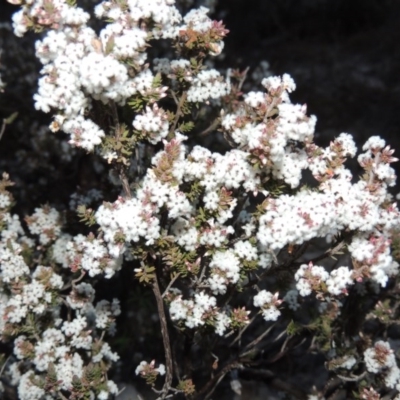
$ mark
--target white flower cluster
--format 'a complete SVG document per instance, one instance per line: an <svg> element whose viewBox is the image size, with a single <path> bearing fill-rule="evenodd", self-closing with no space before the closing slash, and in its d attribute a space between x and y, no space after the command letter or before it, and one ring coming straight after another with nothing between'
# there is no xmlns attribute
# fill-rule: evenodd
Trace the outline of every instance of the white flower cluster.
<svg viewBox="0 0 400 400"><path fill-rule="evenodd" d="M22 36L29 27L47 28L47 33L36 45L36 53L43 65L34 107L39 110L56 112L51 129L65 131L74 145L90 151L104 142L101 154L110 161L121 159L128 167L131 146L137 139L164 146L151 158L151 166L132 188L129 175L124 183L124 194L112 202L105 202L93 212L99 235L63 234L60 213L48 206L36 209L26 220L32 239L26 236L18 217L8 213L13 197L0 185L0 280L4 286L0 293L0 334L14 339L14 356L27 372L19 376L14 362L8 368L22 400L54 399L58 390L68 391L75 399L73 377L82 378L89 363L101 369L100 389L89 387L85 396L105 400L117 393L117 386L105 377L109 366L119 358L103 340L104 333L115 334L115 319L121 313L118 300L94 302L96 291L89 282L78 282L86 276L111 278L122 267L124 254L127 260L156 260L153 268L141 267L139 274L147 282L160 279L163 285L169 272L178 270L189 290L178 292L168 284L165 295L171 319L182 327L197 328L208 324L221 337L230 329L241 328L247 324L249 311L221 303L236 289L256 288L259 292L251 299L266 321L277 321L282 303L293 311L299 309L298 296L331 296L336 307L342 306L336 298L345 294L350 285L369 279L383 286L399 271L391 252L393 230L400 226L400 213L387 189L395 184L392 151L380 137L369 138L357 160L366 173L356 183L344 165L348 157L355 157L357 150L351 135L342 132L327 148L319 148L313 141L316 118L306 116L306 106L291 103L289 96L296 86L288 74L261 80L265 91L253 91L229 104L231 90L230 71L225 80L218 70L207 68L195 58L185 59L186 54L202 45L201 54L217 55L221 52L226 31L221 23L210 20L204 7L190 11L183 19L172 0L150 0L104 1L96 6L95 15L108 21L98 34L88 26L90 14L64 0L11 0L24 5L13 18L15 34ZM345 232L351 263L330 269L304 261L294 275L292 288L282 298L265 289L273 280L267 280L258 287L251 279L260 280L258 268L263 268L262 275L272 273L292 248L318 238L333 239ZM181 117L187 118L192 104L203 102L209 108L222 104L220 127L233 148L222 154L198 145L190 149L183 144L187 138L179 133ZM387 386L400 390L400 371L388 343L380 341L364 353L365 368L372 373L383 373ZM146 52L150 39L172 39L178 59L154 59L154 74ZM142 361L135 374L154 378L165 373L165 367ZM46 394L41 384L47 372L54 369L56 390ZM308 169L316 180L313 188L301 188L303 172ZM168 94L175 102L177 114L162 106ZM86 202L99 200L101 193L95 191L82 200ZM356 362L350 357L341 367L350 369ZM289 189L285 194L273 189L275 183ZM107 110L106 117L97 119L99 111ZM170 87L160 85L163 78L168 78ZM125 114L132 115L130 121L119 121ZM121 110L128 103L136 112ZM124 137L130 132L127 126L133 126L133 137ZM116 137L106 137L114 129Z"/></svg>
<svg viewBox="0 0 400 400"><path fill-rule="evenodd" d="M355 235L351 243L348 248L354 260L356 266L360 267L360 273L365 273L366 270L371 275L373 279L383 287L385 287L390 276L394 276L398 273L399 265L393 258L391 254L391 241L386 235L378 234L374 235L369 235L361 234Z"/></svg>
<svg viewBox="0 0 400 400"><path fill-rule="evenodd" d="M184 18L184 22L186 23L186 27L190 26L194 30L198 32L205 32L209 30L212 26L212 22L207 15L209 9L203 6L199 8L191 10Z"/></svg>
<svg viewBox="0 0 400 400"><path fill-rule="evenodd" d="M355 357L353 356L347 356L345 358L339 366L338 364L338 368L342 368L350 370L356 365L357 361Z"/></svg>
<svg viewBox="0 0 400 400"><path fill-rule="evenodd" d="M170 60L166 58L154 58L154 71L165 74L169 78L175 82L179 77L188 82L192 82L193 78L193 75L190 69L190 61L185 59Z"/></svg>
<svg viewBox="0 0 400 400"><path fill-rule="evenodd" d="M151 373L155 373L161 375L165 375L165 365L161 364L156 368L155 367L155 361L153 360L149 365L149 363L145 361L141 361L140 363L137 367L135 371L136 375L140 374L145 375Z"/></svg>
<svg viewBox="0 0 400 400"><path fill-rule="evenodd" d="M94 238L93 236L86 237L80 234L72 238L68 235L63 235L55 242L53 255L53 259L65 268L69 268L74 272L80 269L87 271L90 277L100 274L104 274L108 278L114 275L121 267L121 259L117 257L110 257L106 247L102 240Z"/></svg>
<svg viewBox="0 0 400 400"><path fill-rule="evenodd" d="M216 24L218 27L218 24L211 20L207 15L209 8L201 6L197 9L194 9L188 12L188 14L183 18L184 22L180 31L190 29L196 32L205 33L211 30ZM215 42L207 43L210 49L209 54L213 56L219 55L222 51L224 47L224 42L221 40Z"/></svg>
<svg viewBox="0 0 400 400"><path fill-rule="evenodd" d="M147 246L154 245L162 237L161 220L164 209L168 212L174 242L187 251L194 251L202 245L215 250L207 260L208 274L203 281L215 295L226 293L228 285L238 284L243 270L242 259L256 262L258 266L268 267L273 260L273 254L291 244L302 244L317 237L331 237L346 229L364 232L353 236L349 250L355 261L363 264L363 270L352 270L345 265L328 272L321 266L302 265L295 276L296 286L301 296L306 296L315 291L337 296L346 294L349 286L369 276L383 286L398 271L398 264L391 258L388 238L391 230L399 220L399 213L395 204L387 205L389 197L386 191L387 183L375 171L377 163L365 166L371 178L352 184L350 172L343 167L344 157L355 155L356 148L349 134L342 134L324 151L313 145L311 129L304 110L292 108L295 117L286 116L279 122L280 118L275 118L271 130L267 129L269 150L277 142L284 153L300 155L306 161L296 174L308 166L321 183L318 190L303 189L294 194L273 197L260 186L262 174L277 176L278 166L283 163L269 153L268 162L260 165L261 170L255 169L249 161L257 147L248 146L247 151L234 149L222 155L196 145L188 155L183 144L185 137L178 134L175 139L164 143L165 149L156 155L152 162L153 168L147 172L142 184L132 199L120 198L113 204L105 204L98 209L95 220L100 224L111 255L119 256L128 248L125 244L142 242ZM220 250L221 246L226 246L236 229L228 223L239 201L232 194L236 190L252 193L262 192L266 197L258 223L251 222L242 228L257 236L257 246L245 240L231 248ZM250 105L260 107L264 117L269 113L262 108L278 98L280 105L288 105L288 98L283 94L292 89L289 77L270 80L267 85L272 92L263 96L254 94L244 100ZM374 157L384 164L392 162L392 150L374 145ZM188 193L178 189L185 184L198 184L202 189L195 202L189 201ZM240 122L245 117L243 109L238 117L226 116L222 123L226 128ZM194 223L200 205L212 216L200 225ZM304 147L297 150L293 145L297 140ZM365 242L370 247L369 253L361 244ZM315 166L324 162L324 169Z"/></svg>
<svg viewBox="0 0 400 400"><path fill-rule="evenodd" d="M169 309L172 321L184 321L185 326L189 328L194 328L205 325L208 322L214 321L215 325L215 331L218 335L222 336L231 323L231 320L228 315L222 311L220 311L216 305L216 297L208 295L203 291L195 294L193 300L183 300L181 295L177 296L171 301Z"/></svg>
<svg viewBox="0 0 400 400"><path fill-rule="evenodd" d="M155 103L152 108L147 107L145 112L136 116L132 123L133 127L138 131L139 131L146 135L150 143L156 144L157 143L167 136L168 132L169 125L166 112L162 109L159 109Z"/></svg>
<svg viewBox="0 0 400 400"><path fill-rule="evenodd" d="M307 154L305 150L293 146L292 142L307 143L312 140L316 121L314 116L306 117L306 108L303 106L291 104L289 100L288 93L294 90L295 86L293 81L289 75L285 74L282 78L276 77L270 77L263 80L263 85L268 91L267 93L259 92L250 92L245 98L243 106L238 108L235 114L226 114L222 121L222 127L241 148L245 148L258 157L261 165L277 179L282 179L293 188L299 187L302 170L308 168ZM279 117L275 119L267 118L278 112ZM257 112L257 118L251 118L251 113ZM251 110L246 110L247 105Z"/></svg>
<svg viewBox="0 0 400 400"><path fill-rule="evenodd" d="M238 282L240 275L240 259L236 256L232 250L228 250L226 251L219 251L214 254L211 260L209 265L211 270L211 275L208 280L210 287L214 294L224 294L226 291L228 283L234 283Z"/></svg>
<svg viewBox="0 0 400 400"><path fill-rule="evenodd" d="M105 136L104 130L86 115L92 107L92 99L99 100L106 105L112 101L123 106L129 98L138 93L144 96L152 95L153 102L165 96L164 92L166 88L153 88L154 76L145 64L147 56L146 50L149 39L175 39L187 28L203 34L214 27L214 23L207 15L208 9L204 7L189 12L183 19L174 4L175 0L129 0L125 5L105 0L95 7L96 17L111 20L98 34L87 25L90 15L78 7L71 7L66 0L37 0L28 2L13 17L14 32L20 37L25 33L31 20L36 20L50 29L44 39L36 42L36 54L44 66L41 72L43 76L39 81L38 93L34 95L36 109L48 113L51 109L59 111L50 127L54 131L61 129L70 135L70 143L89 151L100 144ZM228 93L228 86L222 79L216 70L200 72L193 82L193 86L188 93L188 100L197 102L210 98L216 99ZM164 112L156 109L154 104L152 111L149 107L144 115L138 115L133 122L135 129L148 133L150 142L155 143L165 137L168 131L168 122L164 116ZM217 54L223 49L223 41L212 43L209 54ZM143 19L151 20L153 26L151 30L142 24ZM130 66L135 65L136 74ZM171 64L172 70L177 67Z"/></svg>
<svg viewBox="0 0 400 400"><path fill-rule="evenodd" d="M38 243L27 238L17 216L9 214L8 205L0 210L2 225L0 248L0 278L2 282L0 306L0 334L4 337L15 336L14 345L15 360L9 362L6 372L18 388L18 398L22 400L40 400L47 394L39 384L41 373L46 373L52 365L59 390L71 390L73 376L82 377L87 363L91 361L95 363L117 361L119 356L112 352L107 343L103 342L100 352L94 352L98 345L94 342L93 329L115 331L115 318L120 312L118 299L110 303L105 300L98 302L96 306L92 304L95 292L92 286L86 283L73 285L65 301L75 312L75 316L69 320L62 320L62 306L60 293L67 288L65 278L51 266L35 265L31 268L25 256L27 251L40 245L50 246L52 242L56 243L50 249L50 254L57 245L58 237L62 235L61 231L60 214L54 209L48 207L36 208L34 214L26 218L30 232L38 236ZM110 380L106 398L111 394L116 394L118 390L115 384ZM25 365L26 372L21 375L16 367L20 364ZM86 351L86 357L81 354L81 350Z"/></svg>
<svg viewBox="0 0 400 400"><path fill-rule="evenodd" d="M193 80L192 84L187 94L187 98L189 102L203 102L209 99L218 99L228 94L230 90L229 82L225 82L219 73L219 72L214 69L201 71Z"/></svg>
<svg viewBox="0 0 400 400"><path fill-rule="evenodd" d="M262 308L262 315L266 321L276 321L281 314L277 307L281 302L281 300L278 300L278 293L274 294L265 290L261 290L253 299L253 303L255 307L259 307Z"/></svg>
<svg viewBox="0 0 400 400"><path fill-rule="evenodd" d="M141 35L136 31L139 26L139 21L146 19L150 19L156 23L150 33L157 38L174 38L178 33L178 28L175 26L180 22L182 17L174 6L175 0L155 0L151 1L143 0L127 0L128 11L119 4L109 1L102 2L95 7L95 13L98 18L108 18L114 21L114 24L109 24L113 28L108 28L112 32L125 29L122 33L132 36L127 36L123 42L131 42L129 40Z"/></svg>
<svg viewBox="0 0 400 400"><path fill-rule="evenodd" d="M295 275L295 279L297 282L296 287L301 296L308 296L314 291L324 291L322 284L326 285L326 289L330 294L338 296L338 295L347 293L347 287L354 284L354 280L352 271L350 271L348 267L342 266L336 269L332 270L330 274L326 271L324 267L316 266L311 263L301 265Z"/></svg>
<svg viewBox="0 0 400 400"><path fill-rule="evenodd" d="M59 236L61 228L60 221L61 223L61 217L58 211L53 208L46 207L42 208L36 208L34 214L27 219L28 226L31 233L35 235L39 235L39 240L41 244L45 245L50 243L54 238Z"/></svg>
<svg viewBox="0 0 400 400"><path fill-rule="evenodd" d="M312 191L303 190L293 195L283 195L275 199L269 200L264 212L260 219L260 225L257 233L257 237L261 244L275 250L280 249L290 243L297 244L301 244L315 237L324 237L330 234L336 233L337 217L335 211L334 197L330 194L320 193Z"/></svg>
<svg viewBox="0 0 400 400"><path fill-rule="evenodd" d="M390 343L380 340L375 343L374 346L364 351L364 360L366 367L368 371L375 374L379 373L383 374L386 386L400 390L400 368L397 366L396 359L394 352L391 348Z"/></svg>
<svg viewBox="0 0 400 400"><path fill-rule="evenodd" d="M165 143L165 150L157 155L153 160L154 168L148 171L140 188L133 199L120 198L113 204L101 205L96 213L96 219L104 233L104 238L109 244L109 250L111 254L118 255L126 249L118 244L117 238L123 235L125 242L138 242L141 238L145 240L146 245L152 245L160 236L160 213L163 207L167 209L170 218L176 221L173 226L176 242L189 250L193 249L202 244L218 248L221 244L225 242L228 234L233 232L233 228L228 225L222 225L233 216L232 211L236 205L236 200L229 197L228 189L243 187L247 191L255 191L259 182L245 157L245 153L238 150L233 150L224 155L213 154L206 149L197 145L185 159L185 148L182 143L184 136L178 135L176 139ZM195 216L196 209L190 202L186 194L178 189L176 183L191 182L196 181L205 189L204 200L209 209L218 211L217 218L208 220L203 229L198 232L190 223L190 219ZM226 203L222 207L221 201L226 198ZM161 168L165 176L159 176Z"/></svg>

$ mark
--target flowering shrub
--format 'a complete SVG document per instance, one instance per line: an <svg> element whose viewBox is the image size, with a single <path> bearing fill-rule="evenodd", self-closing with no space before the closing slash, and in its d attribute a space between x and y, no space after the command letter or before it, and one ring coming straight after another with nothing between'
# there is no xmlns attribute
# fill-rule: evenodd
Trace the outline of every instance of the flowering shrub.
<svg viewBox="0 0 400 400"><path fill-rule="evenodd" d="M296 337L303 335L309 346L325 357L327 371L356 399L378 399L383 394L400 392L400 370L387 335L387 326L397 323L397 287L400 214L389 188L395 185L393 150L379 137L370 137L357 158L364 173L356 180L345 164L358 153L351 135L342 133L323 149L313 141L316 117L306 115L306 107L291 103L289 96L296 86L290 75L263 78L261 91L241 92L247 74L229 70L225 74L207 65L206 58L220 55L227 31L222 23L210 19L204 6L182 15L172 0L143 0L103 1L94 8L95 16L105 22L96 31L88 13L68 0L8 0L22 7L13 16L14 34L22 36L29 30L42 33L34 46L42 67L37 92L34 96L35 108L52 116L50 131L67 133L70 145L97 156L97 170L109 179L84 194L70 193L70 203L82 221L79 231L68 226L65 215L51 205L39 206L23 221L11 211L14 205L10 178L6 172L0 184L1 274L0 331L10 353L2 368L3 379L17 388L21 400L51 399L107 399L115 397L120 389L109 377L110 369L120 358L107 341L118 333L116 319L121 314L120 299L98 299L96 283L121 277L122 269L129 269L155 298L164 352L157 360L141 360L135 371L160 397L208 398L225 376L231 376L233 390L240 394L239 372L256 375L264 371L264 348L276 353L269 358L278 360L296 347ZM287 386L287 392L297 398L323 398L333 387L302 390ZM203 144L211 134L222 146L221 152ZM352 314L351 301L359 301L359 319L346 321ZM365 329L369 321L377 321L382 329ZM163 57L149 51L158 44ZM278 353L270 344L280 343Z"/></svg>

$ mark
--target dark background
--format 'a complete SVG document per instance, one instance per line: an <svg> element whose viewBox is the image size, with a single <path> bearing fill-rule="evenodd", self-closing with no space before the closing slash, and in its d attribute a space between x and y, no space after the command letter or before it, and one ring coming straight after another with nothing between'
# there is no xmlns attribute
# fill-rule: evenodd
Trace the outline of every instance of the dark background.
<svg viewBox="0 0 400 400"><path fill-rule="evenodd" d="M268 61L274 74L290 73L298 86L292 97L293 101L307 104L309 112L318 116L317 133L324 143L342 132L353 133L357 139L362 141L372 135L381 135L399 149L400 103L400 2L396 0L226 0L217 2L217 14L224 15L224 21L230 32L227 38L225 50L227 64L254 67L262 60Z"/></svg>

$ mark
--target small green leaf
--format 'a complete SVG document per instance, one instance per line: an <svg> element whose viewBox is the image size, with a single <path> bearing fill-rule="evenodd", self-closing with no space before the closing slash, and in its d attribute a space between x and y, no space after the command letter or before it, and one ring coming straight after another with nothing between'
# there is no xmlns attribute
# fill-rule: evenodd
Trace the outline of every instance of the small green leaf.
<svg viewBox="0 0 400 400"><path fill-rule="evenodd" d="M7 125L12 124L14 122L18 115L18 112L15 112L13 113L8 117L4 119L4 123Z"/></svg>

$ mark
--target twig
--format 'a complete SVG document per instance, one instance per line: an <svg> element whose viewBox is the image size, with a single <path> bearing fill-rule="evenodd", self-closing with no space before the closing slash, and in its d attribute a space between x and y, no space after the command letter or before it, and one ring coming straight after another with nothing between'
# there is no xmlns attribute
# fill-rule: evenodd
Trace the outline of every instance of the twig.
<svg viewBox="0 0 400 400"><path fill-rule="evenodd" d="M368 186L372 185L375 175L372 168L371 169L369 173ZM374 165L378 166L380 163L380 153L375 154Z"/></svg>
<svg viewBox="0 0 400 400"><path fill-rule="evenodd" d="M5 131L7 125L11 124L16 118L18 116L18 112L15 112L8 117L3 119L1 128L0 129L0 140L1 140Z"/></svg>
<svg viewBox="0 0 400 400"><path fill-rule="evenodd" d="M208 382L195 396L194 399L202 399L207 397L202 397L205 395L210 391L208 390L212 390L211 393L215 390L216 385L222 380L225 375L233 369L241 368L242 366L243 365L236 360L234 360L226 365L220 372L211 379Z"/></svg>
<svg viewBox="0 0 400 400"><path fill-rule="evenodd" d="M245 347L244 352L240 354L240 356L241 358L252 352L253 348L254 347L266 336L269 334L272 329L276 326L277 322L276 322L273 324L265 331L250 343Z"/></svg>
<svg viewBox="0 0 400 400"><path fill-rule="evenodd" d="M347 377L337 374L337 377L344 381L349 382L355 382L359 381L364 378L367 373L367 371L364 371L363 373L358 376L355 376Z"/></svg>
<svg viewBox="0 0 400 400"><path fill-rule="evenodd" d="M270 118L270 114L278 103L279 99L277 98L273 98L273 99L267 110L265 114L264 121L265 123L267 120L269 116Z"/></svg>
<svg viewBox="0 0 400 400"><path fill-rule="evenodd" d="M72 286L76 286L74 285L83 279L83 278L86 274L87 273L83 270L82 269L81 275L77 278L76 279L71 281Z"/></svg>
<svg viewBox="0 0 400 400"><path fill-rule="evenodd" d="M121 164L123 163L119 163L117 168L124 192L126 197L129 199L132 197L131 194L130 188L129 181L126 174L124 165ZM111 107L112 115L115 125L115 137L118 143L119 139L120 141L121 131L121 126L119 120L118 113L116 105L114 101L110 102Z"/></svg>
<svg viewBox="0 0 400 400"><path fill-rule="evenodd" d="M5 361L0 371L0 377L1 377L4 371L6 365L11 357L11 355L9 355Z"/></svg>
<svg viewBox="0 0 400 400"><path fill-rule="evenodd" d="M163 299L164 298L172 286L174 282L178 279L181 274L182 273L177 273L174 277L170 282L162 295Z"/></svg>
<svg viewBox="0 0 400 400"><path fill-rule="evenodd" d="M222 118L218 117L204 130L198 135L203 136L204 136L211 132L211 131L215 130L215 129L220 123Z"/></svg>
<svg viewBox="0 0 400 400"><path fill-rule="evenodd" d="M156 275L152 284L152 288L156 299L158 314L160 319L161 331L165 353L166 365L166 376L164 385L161 392L161 400L165 399L171 387L173 376L173 370L172 353L171 349L166 316L164 306L162 295L160 289Z"/></svg>
<svg viewBox="0 0 400 400"><path fill-rule="evenodd" d="M204 399L206 400L210 398L213 393L218 385L228 372L229 371L225 372L223 375L222 374L219 378L212 388L205 397Z"/></svg>
<svg viewBox="0 0 400 400"><path fill-rule="evenodd" d="M239 82L238 86L238 90L241 91L243 85L247 77L247 74L250 68L251 67L246 67L242 74L243 75L240 81Z"/></svg>
<svg viewBox="0 0 400 400"><path fill-rule="evenodd" d="M131 195L129 181L125 173L124 168L125 167L121 166L119 168L119 177L122 183L123 188L125 195L128 199L131 199L132 197Z"/></svg>
<svg viewBox="0 0 400 400"><path fill-rule="evenodd" d="M181 117L182 113L182 108L186 100L187 96L187 91L183 92L179 101L177 105L177 108L174 120L172 125L169 131L168 136L169 138L175 130L180 117ZM175 94L171 91L173 95L175 101L177 100Z"/></svg>
<svg viewBox="0 0 400 400"><path fill-rule="evenodd" d="M310 263L310 261L314 263L315 263L331 255L335 254L337 254L335 253L342 249L341 248L345 246L346 242L343 240L336 245L332 248L326 251L322 254L316 257L309 261Z"/></svg>
<svg viewBox="0 0 400 400"><path fill-rule="evenodd" d="M2 125L0 129L0 140L1 140L3 135L5 131L6 125L7 125L5 119L3 119Z"/></svg>
<svg viewBox="0 0 400 400"><path fill-rule="evenodd" d="M177 97L176 96L175 92L172 90L170 92L172 97L173 97L174 101L178 107L179 104L179 101Z"/></svg>
<svg viewBox="0 0 400 400"><path fill-rule="evenodd" d="M196 285L197 283L199 288L201 284L201 282L205 274L205 271L207 267L207 264L205 263L203 263L203 267L201 269L200 276L196 281Z"/></svg>
<svg viewBox="0 0 400 400"><path fill-rule="evenodd" d="M58 392L59 398L63 400L68 400L68 398L63 395L59 390Z"/></svg>
<svg viewBox="0 0 400 400"><path fill-rule="evenodd" d="M126 386L124 387L120 390L118 392L116 395L117 398L120 394L121 394L126 390Z"/></svg>
<svg viewBox="0 0 400 400"><path fill-rule="evenodd" d="M241 339L241 337L246 329L253 323L256 318L258 314L257 314L255 315L254 315L247 325L246 325L239 331L237 336L236 337L229 345L229 347L233 346L235 343Z"/></svg>
<svg viewBox="0 0 400 400"><path fill-rule="evenodd" d="M278 353L271 358L265 361L268 363L274 363L283 357L287 352L285 349L290 339L290 337L287 337L281 347L281 348ZM286 333L285 329L278 337L278 338L273 341L277 341L281 336L282 338L282 333Z"/></svg>
<svg viewBox="0 0 400 400"><path fill-rule="evenodd" d="M274 342L275 342L281 339L283 335L284 336L286 333L287 335L287 332L285 328L273 341ZM289 338L285 339L285 343L286 341L287 340L291 337L287 337ZM281 348L281 352L283 349L284 348Z"/></svg>
<svg viewBox="0 0 400 400"><path fill-rule="evenodd" d="M63 287L62 286L61 291L63 291L70 288L72 286L76 286L74 285L83 279L83 278L86 274L86 272L82 270L81 275L77 278L68 283Z"/></svg>

